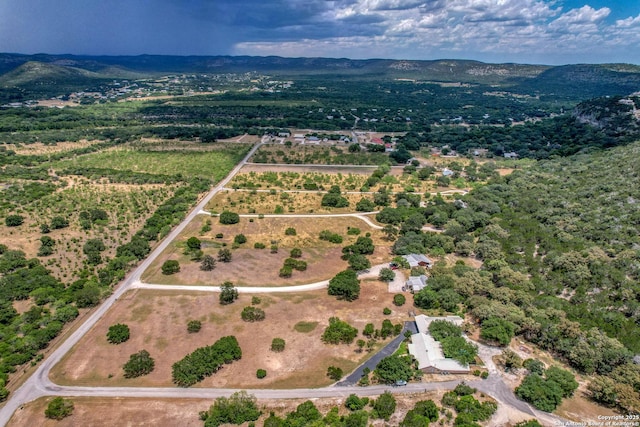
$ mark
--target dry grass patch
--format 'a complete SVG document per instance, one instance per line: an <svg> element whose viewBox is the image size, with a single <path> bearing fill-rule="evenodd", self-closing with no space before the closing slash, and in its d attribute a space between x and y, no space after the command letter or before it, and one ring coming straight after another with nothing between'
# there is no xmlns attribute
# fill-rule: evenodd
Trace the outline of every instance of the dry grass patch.
<svg viewBox="0 0 640 427"><path fill-rule="evenodd" d="M321 203L324 193L312 192L287 192L241 191L228 190L218 193L209 203L206 208L215 214L227 209L243 214L266 214L313 213L317 214L348 213L354 212L356 204L362 197L371 198L371 195L349 194L342 194L349 202L349 206L342 208L322 207Z"/></svg>
<svg viewBox="0 0 640 427"><path fill-rule="evenodd" d="M190 293L150 290L135 290L125 294L51 372L51 379L58 384L94 386L171 386L171 365L195 349L213 343L222 336L235 335L243 351L243 357L197 385L203 387L230 388L264 388L317 387L327 385L333 382L325 376L328 366L335 365L348 372L370 355L366 353L356 353L357 345L326 345L320 340L330 316L338 316L361 331L367 323L372 322L379 327L382 321L382 308L391 305L392 295L387 293L387 285L380 282L364 282L360 298L352 303L337 300L327 295L325 290L309 292L300 300L297 295L261 295L266 304L257 305L266 311L266 321L247 324L239 319L242 308L251 304L251 295L241 294L238 301L228 306L220 306L217 293ZM122 367L130 355L145 348L156 361L155 370L149 375L134 379L124 379ZM131 328L131 339L119 345L109 344L106 339L107 328L116 323L125 323ZM280 353L270 352L271 341L275 336L286 340L286 349ZM194 319L202 320L202 331L190 335L186 329L187 321ZM317 327L307 332L298 332L295 328L299 322L317 323ZM408 320L401 309L386 317L395 323ZM267 369L267 378L258 381L255 374L257 369Z"/></svg>
<svg viewBox="0 0 640 427"><path fill-rule="evenodd" d="M370 229L366 223L354 217L304 218L291 218L293 217L253 219L241 218L240 223L232 225L220 225L218 219L200 216L185 228L183 232L154 262L142 276L143 281L149 283L195 285L219 285L225 281L230 281L239 286L282 286L312 283L329 279L347 267L347 263L341 259L342 247L355 242L357 236L347 236L347 227L360 228L362 236L369 230L376 246L376 251L369 257L373 265L390 260L389 242L383 241L381 231ZM198 236L202 242L203 252L215 258L222 244L232 247L234 237L238 234L245 234L247 242L232 250L233 262L227 263L218 262L215 270L207 272L200 270L200 262L190 261L190 256L184 254L185 241L192 236ZM307 271L294 271L292 278L281 278L278 273L293 247L302 249L302 260L308 263ZM319 240L318 235L324 229L343 235L344 239L343 244L335 244ZM178 273L168 276L162 274L161 267L167 259L174 259L179 261L182 270ZM212 230L200 236L200 230L207 218L212 221ZM271 253L270 248L272 240L278 243L278 253ZM285 230L290 227L294 228L297 234L293 236L285 236ZM254 249L254 243L265 243L266 249ZM219 239L215 237L219 233L223 233L223 238Z"/></svg>
<svg viewBox="0 0 640 427"><path fill-rule="evenodd" d="M109 419L109 425L120 426L169 426L202 427L202 421L199 420L198 413L209 408L215 399L168 399L71 397L75 407L73 415L60 421L51 420L44 418L44 410L51 398L46 396L24 405L23 409L18 410L7 425L11 427L25 426L62 427L104 425L104 420ZM432 399L439 407L443 392L434 391L425 393L408 393L396 394L396 411L388 423L381 420L369 420L369 426L399 425L408 410L412 409L416 401ZM292 411L307 399L258 399L258 405L264 414L255 423L260 426L273 410L280 418ZM333 407L339 407L339 415L346 415L350 412L344 407L345 397L319 398L310 399L324 416ZM531 418L516 417L519 414L509 413L504 423L494 423L490 425L512 425L507 422ZM500 405L498 410L499 414L503 405ZM498 420L494 417L490 422Z"/></svg>
<svg viewBox="0 0 640 427"><path fill-rule="evenodd" d="M54 144L44 144L40 142L37 142L29 144L23 144L7 145L7 148L14 151L19 155L43 155L52 154L74 150L88 147L103 142L95 140L95 141L80 140L75 142L58 142Z"/></svg>

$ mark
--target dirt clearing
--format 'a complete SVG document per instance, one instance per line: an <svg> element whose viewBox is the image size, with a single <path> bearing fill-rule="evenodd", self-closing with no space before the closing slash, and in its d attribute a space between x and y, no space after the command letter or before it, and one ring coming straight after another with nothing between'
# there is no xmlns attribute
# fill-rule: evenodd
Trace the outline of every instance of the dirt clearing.
<svg viewBox="0 0 640 427"><path fill-rule="evenodd" d="M381 327L383 307L390 307L393 311L389 318L394 324L409 320L406 307L396 308L392 303L392 294L387 293L387 284L376 281L363 281L360 298L351 303L328 296L324 290L294 294L270 294L260 295L261 302L256 306L265 310L266 318L263 322L248 323L241 321L240 311L251 304L252 295L241 294L239 300L228 306L220 306L218 293L190 293L150 290L135 290L125 294L51 372L51 379L58 384L94 386L172 386L171 365L199 347L210 345L223 336L235 335L243 352L242 359L229 365L197 385L201 387L228 388L289 388L326 386L332 382L326 375L327 368L332 365L342 368L345 373L350 372L371 354L366 352L358 353L356 342L349 345L326 345L320 340L331 316L336 316L362 331L366 323L373 322L376 328ZM145 348L155 359L155 370L149 375L135 379L124 379L122 366L132 354ZM125 323L131 328L131 339L119 345L109 344L106 339L107 328L116 323ZM271 340L276 337L285 339L286 347L282 353L270 352ZM199 333L187 334L187 322L193 319L201 320L202 328ZM316 327L307 332L297 332L295 326L301 322L318 322ZM266 369L267 377L261 380L256 377L256 369Z"/></svg>

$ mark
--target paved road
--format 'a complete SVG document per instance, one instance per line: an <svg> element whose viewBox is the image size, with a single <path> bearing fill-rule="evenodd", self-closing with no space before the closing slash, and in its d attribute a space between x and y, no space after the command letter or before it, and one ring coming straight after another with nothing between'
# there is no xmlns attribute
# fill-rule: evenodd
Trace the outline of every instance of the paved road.
<svg viewBox="0 0 640 427"><path fill-rule="evenodd" d="M219 287L197 287L145 284L140 281L141 275L152 263L198 214L205 213L204 208L214 195L221 191L240 170L260 146L267 141L264 137L231 172L228 176L209 192L185 218L152 252L149 257L139 264L101 305L48 357L44 359L35 372L13 393L0 411L0 425L5 426L15 411L25 403L46 395L101 397L194 398L213 398L230 395L239 390L233 389L191 388L101 387L60 386L50 382L49 372L76 343L82 338L125 292L133 288L148 288L158 287L162 289L199 290L219 291ZM312 389L270 390L266 389L250 390L257 398L268 399L333 397L346 396L352 393L364 396L378 395L388 390L398 393L407 393L454 388L461 381L449 381L434 383L411 383L404 387L372 386L366 388L350 385ZM517 399L502 380L490 359L493 349L481 347L481 355L491 372L489 379L470 382L469 384L494 397L502 403L531 414L537 418L552 423L562 419L537 411L533 411L523 402ZM254 288L237 288L241 292L286 292L317 289L327 286L328 280L298 287ZM364 366L375 366L378 360L395 351L399 343L394 340L359 369L364 369ZM380 264L362 274L361 277L375 277L386 264ZM375 228L381 228L363 214L336 214L342 216L356 216ZM347 379L360 378L362 370L357 370ZM272 215L276 217L282 217L287 215ZM402 335L395 340L402 339Z"/></svg>
<svg viewBox="0 0 640 427"><path fill-rule="evenodd" d="M113 294L100 305L95 310L82 325L67 338L52 354L45 358L33 375L29 378L15 391L11 394L8 400L0 411L0 425L4 426L18 407L24 403L48 394L52 394L50 389L46 388L43 384L49 384L48 375L51 368L84 336L124 293L131 289L133 285L139 283L141 275L151 264L183 230L204 208L214 195L221 191L240 170L245 165L247 161L265 141L264 136L262 142L254 146L240 163L201 200L198 204L185 218L151 253L148 257L135 268L115 290Z"/></svg>
<svg viewBox="0 0 640 427"><path fill-rule="evenodd" d="M384 358L394 353L399 347L404 338L404 334L408 329L412 333L417 333L417 329L414 321L409 321L405 323L402 332L382 348L379 352L374 355L347 377L336 384L336 386L343 387L352 386L356 384L363 375L364 369L368 367L370 371L373 371L379 362Z"/></svg>

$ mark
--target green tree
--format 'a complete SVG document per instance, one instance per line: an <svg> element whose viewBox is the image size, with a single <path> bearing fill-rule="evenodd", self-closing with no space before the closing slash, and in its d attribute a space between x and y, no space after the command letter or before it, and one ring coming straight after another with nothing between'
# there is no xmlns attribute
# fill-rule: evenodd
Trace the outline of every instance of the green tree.
<svg viewBox="0 0 640 427"><path fill-rule="evenodd" d="M374 371L375 375L381 383L388 384L394 384L397 380L409 381L413 375L412 365L410 365L411 361L405 357L400 357L396 355L392 355L384 358L379 362Z"/></svg>
<svg viewBox="0 0 640 427"><path fill-rule="evenodd" d="M71 400L60 397L54 397L49 403L46 408L44 413L46 417L51 419L60 420L73 414L74 405Z"/></svg>
<svg viewBox="0 0 640 427"><path fill-rule="evenodd" d="M405 304L406 300L405 296L402 294L395 294L393 298L393 301L394 305L399 306L401 306Z"/></svg>
<svg viewBox="0 0 640 427"><path fill-rule="evenodd" d="M24 221L24 217L20 215L14 214L12 214L5 217L5 223L7 227L16 227L22 225Z"/></svg>
<svg viewBox="0 0 640 427"><path fill-rule="evenodd" d="M162 272L162 274L167 275L171 275L179 272L180 270L180 265L178 261L176 260L168 260L163 263L161 268Z"/></svg>
<svg viewBox="0 0 640 427"><path fill-rule="evenodd" d="M370 261L363 255L358 254L354 254L348 257L348 261L349 267L354 271L363 271L369 269L371 265Z"/></svg>
<svg viewBox="0 0 640 427"><path fill-rule="evenodd" d="M52 218L50 225L51 229L60 229L65 228L69 226L69 223L67 219L63 217L59 216L56 216Z"/></svg>
<svg viewBox="0 0 640 427"><path fill-rule="evenodd" d="M119 344L127 341L130 337L130 330L128 326L129 325L117 323L109 327L107 334L107 339L109 343L115 344Z"/></svg>
<svg viewBox="0 0 640 427"><path fill-rule="evenodd" d="M123 367L124 373L124 378L135 378L141 376L146 375L152 372L155 366L155 361L146 350L142 350L137 353L131 355L129 361L126 362Z"/></svg>
<svg viewBox="0 0 640 427"><path fill-rule="evenodd" d="M468 342L462 337L447 337L442 340L441 344L444 355L448 358L452 358L463 364L467 365L474 362L478 349L474 344Z"/></svg>
<svg viewBox="0 0 640 427"><path fill-rule="evenodd" d="M375 210L375 205L372 200L364 197L357 202L356 207L356 211L361 212L371 212Z"/></svg>
<svg viewBox="0 0 640 427"><path fill-rule="evenodd" d="M231 251L227 248L221 248L218 252L218 254L217 258L219 262L223 262L228 263L232 261L232 255Z"/></svg>
<svg viewBox="0 0 640 427"><path fill-rule="evenodd" d="M552 411L562 402L563 391L561 387L553 381L549 382L545 381L542 377L536 374L528 374L519 386L515 390L516 395L521 399L533 405L538 409L548 412Z"/></svg>
<svg viewBox="0 0 640 427"><path fill-rule="evenodd" d="M505 346L509 344L515 333L515 325L512 323L496 316L491 316L483 321L481 330L480 337L485 340L498 343L501 345Z"/></svg>
<svg viewBox="0 0 640 427"><path fill-rule="evenodd" d="M396 401L393 395L388 391L386 391L376 399L373 406L374 410L376 411L377 417L388 421L395 411L396 407Z"/></svg>
<svg viewBox="0 0 640 427"><path fill-rule="evenodd" d="M334 366L329 366L327 370L327 376L331 379L335 381L339 381L343 376L343 372L341 368Z"/></svg>
<svg viewBox="0 0 640 427"><path fill-rule="evenodd" d="M249 421L255 421L260 417L261 412L258 408L255 396L249 394L245 391L241 391L233 394L228 398L223 397L217 398L206 414L204 427L217 427L223 424L234 424L239 425Z"/></svg>
<svg viewBox="0 0 640 427"><path fill-rule="evenodd" d="M344 299L348 301L354 301L359 297L360 289L360 283L357 277L357 273L353 270L347 270L340 272L329 281L328 292L329 295L337 296L340 299Z"/></svg>
<svg viewBox="0 0 640 427"><path fill-rule="evenodd" d="M233 303L238 297L238 292L235 288L231 282L227 281L221 285L220 290L219 300L221 305L227 305Z"/></svg>
<svg viewBox="0 0 640 427"><path fill-rule="evenodd" d="M578 384L576 380L574 375L568 371L555 366L546 369L545 376L547 382L554 382L559 385L562 390L562 398L571 397L576 389L578 388Z"/></svg>
<svg viewBox="0 0 640 427"><path fill-rule="evenodd" d="M201 248L201 242L199 238L193 236L188 239L186 243L188 250L193 251L202 249Z"/></svg>
<svg viewBox="0 0 640 427"><path fill-rule="evenodd" d="M346 322L341 320L337 317L331 317L329 320L329 324L322 335L323 342L330 344L337 344L341 343L348 344L352 343L358 333L358 330L350 325Z"/></svg>
<svg viewBox="0 0 640 427"><path fill-rule="evenodd" d="M220 223L223 224L229 225L231 224L235 224L239 223L240 219L239 215L236 213L228 211L223 211L220 215Z"/></svg>
<svg viewBox="0 0 640 427"><path fill-rule="evenodd" d="M395 272L389 268L384 267L380 270L378 278L380 281L389 282L393 281L395 278Z"/></svg>
<svg viewBox="0 0 640 427"><path fill-rule="evenodd" d="M364 408L369 401L369 399L365 397L363 398L358 397L356 394L350 394L345 401L345 407L352 411L356 411L364 409Z"/></svg>
<svg viewBox="0 0 640 427"><path fill-rule="evenodd" d="M216 260L210 255L204 255L201 262L200 269L203 271L211 271L215 269L216 265Z"/></svg>

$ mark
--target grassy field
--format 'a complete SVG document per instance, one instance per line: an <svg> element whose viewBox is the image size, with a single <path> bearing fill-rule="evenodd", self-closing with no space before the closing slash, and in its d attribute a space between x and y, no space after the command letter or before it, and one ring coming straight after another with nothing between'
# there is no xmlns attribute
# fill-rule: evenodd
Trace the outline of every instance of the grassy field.
<svg viewBox="0 0 640 427"><path fill-rule="evenodd" d="M61 169L72 167L105 168L164 175L175 175L180 174L184 177L201 177L219 181L240 161L252 146L249 144L219 144L209 146L209 151L175 150L155 150L151 147L147 150L141 150L130 146L113 148L113 149L56 162L51 166Z"/></svg>

